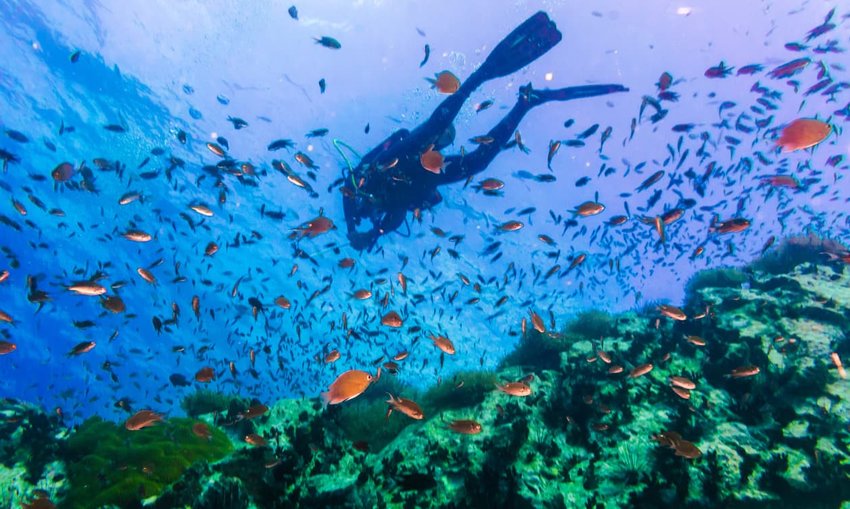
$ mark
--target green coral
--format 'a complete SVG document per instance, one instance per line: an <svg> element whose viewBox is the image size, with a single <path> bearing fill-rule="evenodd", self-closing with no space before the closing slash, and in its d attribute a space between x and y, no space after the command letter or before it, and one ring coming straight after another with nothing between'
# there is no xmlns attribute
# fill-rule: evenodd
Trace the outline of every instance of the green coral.
<svg viewBox="0 0 850 509"><path fill-rule="evenodd" d="M566 327L567 333L573 335L582 337L586 339L593 340L610 336L615 332L615 320L610 313L599 310L588 310L577 315Z"/></svg>
<svg viewBox="0 0 850 509"><path fill-rule="evenodd" d="M716 268L704 270L696 273L690 278L685 287L685 291L688 296L696 296L698 290L706 288L740 288L742 284L748 281L748 275L738 268L726 267L728 268Z"/></svg>
<svg viewBox="0 0 850 509"><path fill-rule="evenodd" d="M113 423L94 417L84 422L68 440L65 460L67 465L70 488L62 506L70 508L99 507L106 505L130 506L145 498L158 495L166 486L178 479L184 470L197 461L212 461L224 457L232 448L232 444L221 430L210 427L211 437L207 439L196 436L192 431L193 419L175 418L163 423L137 431L130 431Z"/></svg>
<svg viewBox="0 0 850 509"><path fill-rule="evenodd" d="M426 415L432 415L444 410L470 407L480 404L488 393L495 390L495 384L499 381L495 373L488 371L462 371L454 375L452 382L445 382L430 388L424 395L421 402Z"/></svg>
<svg viewBox="0 0 850 509"><path fill-rule="evenodd" d="M559 363L559 354L568 349L568 344L562 338L554 338L546 334L542 334L534 330L530 330L520 340L513 351L502 360L500 367L517 366L533 366L548 369L558 368Z"/></svg>
<svg viewBox="0 0 850 509"><path fill-rule="evenodd" d="M192 393L186 395L181 402L181 407L189 417L195 417L216 412L221 413L227 411L234 400L243 401L238 396L228 395L218 392L204 389L199 389Z"/></svg>

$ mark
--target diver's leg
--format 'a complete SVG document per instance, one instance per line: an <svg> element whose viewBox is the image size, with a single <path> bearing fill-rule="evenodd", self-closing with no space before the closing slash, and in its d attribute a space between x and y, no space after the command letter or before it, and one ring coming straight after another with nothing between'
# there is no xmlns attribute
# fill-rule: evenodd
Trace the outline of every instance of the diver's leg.
<svg viewBox="0 0 850 509"><path fill-rule="evenodd" d="M445 158L446 164L443 172L435 177L439 185L461 181L484 170L502 149L516 130L524 115L534 107L550 101L565 101L608 94L616 92L629 91L621 85L607 84L605 85L592 85L549 90L533 90L530 85L521 87L518 102L503 119L486 134L494 140L490 143L481 145L475 150L463 156L449 156Z"/></svg>
<svg viewBox="0 0 850 509"><path fill-rule="evenodd" d="M453 121L463 104L475 89L488 80L509 75L528 65L551 49L561 40L562 36L546 13L539 11L515 29L496 46L482 65L463 82L458 91L446 98L432 114L427 121L415 129L409 138L419 151L423 145L434 143Z"/></svg>

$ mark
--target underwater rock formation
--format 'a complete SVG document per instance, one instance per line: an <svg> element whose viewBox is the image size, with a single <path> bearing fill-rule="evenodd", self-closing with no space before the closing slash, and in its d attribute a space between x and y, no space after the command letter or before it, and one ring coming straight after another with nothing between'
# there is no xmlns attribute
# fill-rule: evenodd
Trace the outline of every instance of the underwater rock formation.
<svg viewBox="0 0 850 509"><path fill-rule="evenodd" d="M850 271L822 257L789 264L784 272L729 268L696 275L682 309L661 304L622 314L585 313L558 332L529 329L497 372L463 371L423 393L386 374L357 399L323 409L320 399L282 399L256 416L244 417L246 401L230 400L228 413L219 413L210 441L200 440L189 431L194 420L174 419L133 433L98 419L87 421L63 441L51 438L57 429L29 409L17 411L46 438L50 455L31 450L30 479L37 479L47 460L58 455L66 461L71 487L50 493L64 496L65 507L85 507L84 500L132 507L146 501L156 508L341 507L718 507L741 506L836 507L850 500L850 380L843 379L832 358L850 358L846 332L850 323ZM420 402L425 418L416 421L398 412L387 415L387 393ZM508 381L530 387L530 393L505 388Z"/></svg>

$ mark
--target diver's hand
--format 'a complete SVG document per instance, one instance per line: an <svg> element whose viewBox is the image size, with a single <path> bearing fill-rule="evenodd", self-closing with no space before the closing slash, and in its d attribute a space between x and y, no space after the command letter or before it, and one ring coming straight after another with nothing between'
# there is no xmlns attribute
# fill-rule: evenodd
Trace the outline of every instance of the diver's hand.
<svg viewBox="0 0 850 509"><path fill-rule="evenodd" d="M372 231L366 232L349 232L348 236L350 241L350 246L359 251L371 249L374 246L378 236L376 232Z"/></svg>

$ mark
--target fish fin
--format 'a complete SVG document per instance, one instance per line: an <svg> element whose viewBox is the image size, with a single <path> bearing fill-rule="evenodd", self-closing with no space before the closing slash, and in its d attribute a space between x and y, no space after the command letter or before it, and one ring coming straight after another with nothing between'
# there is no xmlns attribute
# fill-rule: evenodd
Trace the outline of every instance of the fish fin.
<svg viewBox="0 0 850 509"><path fill-rule="evenodd" d="M329 404L331 399L331 395L330 392L323 392L321 393L322 405L323 409L326 409Z"/></svg>

